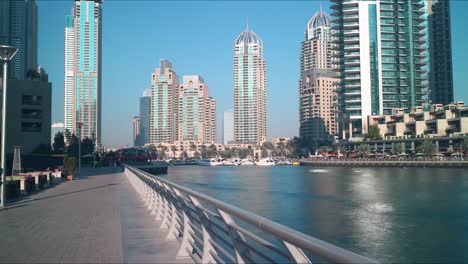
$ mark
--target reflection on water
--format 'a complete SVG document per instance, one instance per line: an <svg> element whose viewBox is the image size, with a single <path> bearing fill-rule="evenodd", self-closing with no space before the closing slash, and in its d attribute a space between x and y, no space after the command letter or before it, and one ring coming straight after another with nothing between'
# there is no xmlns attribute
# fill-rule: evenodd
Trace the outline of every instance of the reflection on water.
<svg viewBox="0 0 468 264"><path fill-rule="evenodd" d="M170 167L167 177L173 181L268 218L310 235L338 245L382 262L468 262L468 172L461 169L369 168L312 168L291 166L285 167L195 167Z"/></svg>

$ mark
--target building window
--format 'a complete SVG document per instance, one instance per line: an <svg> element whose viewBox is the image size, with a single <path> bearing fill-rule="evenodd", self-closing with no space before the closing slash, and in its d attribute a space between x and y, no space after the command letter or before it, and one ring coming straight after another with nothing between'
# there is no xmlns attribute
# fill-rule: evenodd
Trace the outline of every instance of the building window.
<svg viewBox="0 0 468 264"><path fill-rule="evenodd" d="M42 105L42 96L28 95L23 95L22 98L22 104L25 105L38 105L38 106Z"/></svg>
<svg viewBox="0 0 468 264"><path fill-rule="evenodd" d="M42 119L42 112L41 110L33 109L22 109L21 116L24 119Z"/></svg>
<svg viewBox="0 0 468 264"><path fill-rule="evenodd" d="M42 126L42 124L37 122L22 122L21 131L24 132L41 132Z"/></svg>

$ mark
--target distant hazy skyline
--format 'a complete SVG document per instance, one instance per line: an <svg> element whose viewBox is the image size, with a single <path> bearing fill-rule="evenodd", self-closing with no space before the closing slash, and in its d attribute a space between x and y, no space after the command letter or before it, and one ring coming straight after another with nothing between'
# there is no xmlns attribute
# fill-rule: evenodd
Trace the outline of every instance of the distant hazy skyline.
<svg viewBox="0 0 468 264"><path fill-rule="evenodd" d="M218 143L222 138L222 112L233 107L233 43L238 34L245 29L247 18L249 22L249 27L261 37L264 43L264 55L267 65L268 137L288 136L298 136L298 91L300 44L303 39L307 22L320 7L320 1L227 1L223 2L205 1L118 1L108 0L103 3L102 128L102 138L105 145L111 147L132 145L132 118L139 113L139 100L144 90L150 87L151 72L157 68L161 58L170 59L178 76L196 74L201 75L210 87L210 93L217 101L217 113ZM74 1L38 1L39 13L39 64L45 68L53 85L53 122L63 122L63 55L65 16L70 13ZM468 34L465 34L465 14L468 9L468 1L452 1L452 30L455 100L463 100L468 103L468 80L466 76L468 69L468 52L465 47L468 42ZM322 1L327 12L329 3Z"/></svg>

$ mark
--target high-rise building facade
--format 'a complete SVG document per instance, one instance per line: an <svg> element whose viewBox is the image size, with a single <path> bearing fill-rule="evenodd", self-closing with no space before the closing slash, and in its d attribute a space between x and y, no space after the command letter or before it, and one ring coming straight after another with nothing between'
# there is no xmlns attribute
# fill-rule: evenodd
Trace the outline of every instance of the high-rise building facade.
<svg viewBox="0 0 468 264"><path fill-rule="evenodd" d="M223 112L223 144L228 144L234 142L234 119L233 108Z"/></svg>
<svg viewBox="0 0 468 264"><path fill-rule="evenodd" d="M178 105L177 101L179 82L179 78L173 69L170 61L164 59L160 61L160 66L152 75L151 101L150 124L150 143L154 144L165 143L169 143L171 144L178 139L178 128L177 123Z"/></svg>
<svg viewBox="0 0 468 264"><path fill-rule="evenodd" d="M237 38L234 43L234 117L234 140L238 143L255 143L260 144L266 141L267 133L266 98L266 63L263 57L263 43L259 36L251 30L247 27Z"/></svg>
<svg viewBox="0 0 468 264"><path fill-rule="evenodd" d="M146 144L150 143L150 124L151 102L151 89L149 89L144 91L143 95L140 99L140 142L139 142L142 146Z"/></svg>
<svg viewBox="0 0 468 264"><path fill-rule="evenodd" d="M79 122L83 124L81 134L82 138L87 138L94 139L97 144L101 143L101 74L102 13L102 0L74 0L73 17L67 17L65 33L65 79L64 114L65 128L76 134L77 124ZM71 80L74 80L71 86ZM70 119L70 111L72 115Z"/></svg>
<svg viewBox="0 0 468 264"><path fill-rule="evenodd" d="M299 97L299 103L300 125L299 134L301 138L311 141L325 141L329 139L329 136L337 134L336 88L339 80L334 68L332 52L331 20L329 15L321 9L308 22L305 34L305 39L302 43L301 47L300 66Z"/></svg>
<svg viewBox="0 0 468 264"><path fill-rule="evenodd" d="M448 104L454 102L453 79L452 52L451 35L450 4L450 0L428 0L428 11L430 50L430 95L431 103L436 104Z"/></svg>
<svg viewBox="0 0 468 264"><path fill-rule="evenodd" d="M133 145L134 147L141 146L140 139L141 134L140 133L140 118L139 116L135 116L134 118L133 116Z"/></svg>
<svg viewBox="0 0 468 264"><path fill-rule="evenodd" d="M188 76L183 76L183 83L180 85L178 99L178 141L192 141L200 144L207 143L214 143L216 139L216 104L214 99L210 96L208 87L201 76L195 75Z"/></svg>
<svg viewBox="0 0 468 264"><path fill-rule="evenodd" d="M428 53L428 47L426 41L426 14L423 0L402 1L398 0L363 1L355 0L332 0L333 19L336 41L337 59L340 76L340 107L343 135L348 137L361 136L367 134L367 116L374 114L391 114L396 109L403 108L407 111L416 106L427 106L429 100L428 65L427 57Z"/></svg>
<svg viewBox="0 0 468 264"><path fill-rule="evenodd" d="M75 91L74 82L75 84L74 75L75 65L74 63L75 55L74 16L69 14L66 18L66 24L64 32L64 95L64 125L65 129L72 133L74 132L74 123L75 115L74 111L75 103Z"/></svg>
<svg viewBox="0 0 468 264"><path fill-rule="evenodd" d="M13 59L9 67L9 78L20 80L24 80L29 71L36 69L37 65L38 31L38 12L36 2L35 0L0 0L0 45L11 45L19 50ZM4 72L2 67L0 73Z"/></svg>

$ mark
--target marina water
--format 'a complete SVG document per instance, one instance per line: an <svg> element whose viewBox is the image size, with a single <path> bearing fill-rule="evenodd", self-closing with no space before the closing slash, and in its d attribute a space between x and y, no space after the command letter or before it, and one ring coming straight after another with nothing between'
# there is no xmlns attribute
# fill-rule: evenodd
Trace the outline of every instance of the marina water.
<svg viewBox="0 0 468 264"><path fill-rule="evenodd" d="M254 166L219 167L181 166L172 166L165 177L174 182L240 207L302 232L374 259L382 263L395 262L431 262L468 262L468 171L460 169L408 168L318 168L291 166L260 167Z"/></svg>

